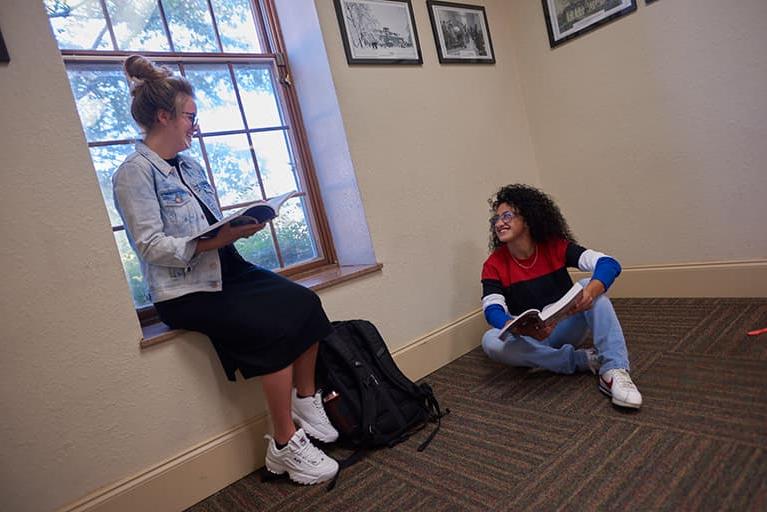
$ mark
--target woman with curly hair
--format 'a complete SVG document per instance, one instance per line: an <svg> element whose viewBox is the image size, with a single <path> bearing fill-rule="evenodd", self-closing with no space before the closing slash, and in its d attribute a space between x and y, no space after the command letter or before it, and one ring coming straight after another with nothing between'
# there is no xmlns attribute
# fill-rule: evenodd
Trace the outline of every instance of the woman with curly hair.
<svg viewBox="0 0 767 512"><path fill-rule="evenodd" d="M484 264L482 272L482 302L485 318L492 327L482 338L483 351L493 360L513 366L543 368L556 373L570 374L588 370L599 374L599 389L612 399L613 403L621 407L640 408L642 401L641 395L629 376L629 359L624 336L611 302L604 294L621 271L620 264L610 256L578 245L557 205L547 194L529 185L515 184L503 187L489 200L494 214L490 221L490 247L492 252ZM535 324L512 328L508 336L499 339L499 332L518 315L530 308L541 308L558 300L572 287L573 283L567 271L568 266L592 273L592 277L580 281L584 289L567 317L552 325ZM593 336L594 348L578 349L590 332Z"/></svg>

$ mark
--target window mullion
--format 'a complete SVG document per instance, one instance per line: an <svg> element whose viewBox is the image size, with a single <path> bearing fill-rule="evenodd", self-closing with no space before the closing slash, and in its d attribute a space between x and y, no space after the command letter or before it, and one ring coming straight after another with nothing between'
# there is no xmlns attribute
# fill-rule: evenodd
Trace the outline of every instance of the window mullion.
<svg viewBox="0 0 767 512"><path fill-rule="evenodd" d="M223 44L221 40L220 34L216 18L211 1L212 0L207 0L208 9L211 16L212 24L217 44L220 52L224 52Z"/></svg>
<svg viewBox="0 0 767 512"><path fill-rule="evenodd" d="M132 51L126 52L122 51L62 50L61 53L65 61L101 62L105 63L112 62L122 63L128 57L137 53L153 60L169 63L227 63L270 64L276 61L278 55L269 53L263 54L231 53L230 54L202 53L191 52L187 53L142 51L138 52Z"/></svg>
<svg viewBox="0 0 767 512"><path fill-rule="evenodd" d="M230 63L227 67L230 74L230 78L232 82L238 106L246 133L245 133L250 151L256 175L257 182L261 191L262 198L267 199L267 194L265 189L253 143L246 114L245 114L241 95L234 71L234 65ZM285 263L277 237L276 230L271 220L269 226L276 254L280 268L285 268Z"/></svg>
<svg viewBox="0 0 767 512"><path fill-rule="evenodd" d="M106 0L100 0L100 4L104 15L110 37L114 50L118 50L118 47L116 37L114 33L114 29L111 20L106 3Z"/></svg>
<svg viewBox="0 0 767 512"><path fill-rule="evenodd" d="M215 179L210 162L202 133L198 126L197 137L200 146L210 185L216 190ZM185 71L185 67L183 63L179 63L179 68L182 76L186 77ZM218 193L215 193L215 198L220 211L222 207Z"/></svg>
<svg viewBox="0 0 767 512"><path fill-rule="evenodd" d="M167 39L168 39L169 46L172 53L176 53L174 44L166 14L164 8L162 0L157 0L158 7L163 24Z"/></svg>

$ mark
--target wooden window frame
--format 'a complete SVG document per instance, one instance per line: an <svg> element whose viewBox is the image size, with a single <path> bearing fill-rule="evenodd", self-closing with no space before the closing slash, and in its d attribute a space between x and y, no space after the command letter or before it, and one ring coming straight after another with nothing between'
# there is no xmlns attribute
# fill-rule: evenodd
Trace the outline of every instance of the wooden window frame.
<svg viewBox="0 0 767 512"><path fill-rule="evenodd" d="M221 41L218 27L211 1L207 0L217 44L222 51L207 53L174 51L173 42L162 2L158 0L160 15L172 52L132 51L60 50L65 64L76 63L108 63L121 62L129 56L138 53L154 61L178 64L182 70L185 63L211 63L226 64L231 74L233 64L247 62L253 63L270 62L277 71L275 79L276 92L279 97L280 105L288 124L282 127L287 135L295 162L299 168L298 174L303 186L300 195L307 196L310 207L307 221L311 224L321 256L311 261L286 267L277 245L276 249L280 268L277 272L287 277L298 277L305 278L314 272L319 273L338 265L330 228L322 201L320 191L296 92L292 82L286 54L286 50L273 0L250 0L262 52L258 54L225 52ZM136 308L142 328L160 322L154 305ZM101 0L101 6L113 48L118 46L112 23L105 1ZM132 143L127 139L110 141L88 142L89 147ZM265 197L255 152L250 148L259 180L259 184ZM245 117L239 92L235 91L238 105L244 121ZM205 160L206 169L210 168L202 141L202 135L198 135ZM273 240L277 244L276 232L270 222ZM113 232L124 230L124 225L112 227ZM249 130L246 121L244 133L250 135L254 130ZM237 88L236 82L233 78L232 84ZM227 209L237 207L230 204Z"/></svg>

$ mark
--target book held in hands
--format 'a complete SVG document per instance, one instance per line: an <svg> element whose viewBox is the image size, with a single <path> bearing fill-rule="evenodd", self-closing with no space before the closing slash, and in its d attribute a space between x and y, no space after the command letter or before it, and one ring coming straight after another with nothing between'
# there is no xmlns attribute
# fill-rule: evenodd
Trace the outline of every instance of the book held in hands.
<svg viewBox="0 0 767 512"><path fill-rule="evenodd" d="M499 338L505 340L518 332L518 329L536 325L540 325L544 327L551 325L555 323L562 318L569 315L571 308L582 294L583 288L581 284L576 282L560 299L553 303L547 305L540 309L528 309L517 316L502 329L499 334Z"/></svg>
<svg viewBox="0 0 767 512"><path fill-rule="evenodd" d="M297 195L298 191L292 191L266 200L261 200L248 203L239 209L194 235L192 238L209 237L215 236L219 228L225 224L229 224L233 227L249 224L258 224L266 222L276 217L279 213L280 207L289 199Z"/></svg>

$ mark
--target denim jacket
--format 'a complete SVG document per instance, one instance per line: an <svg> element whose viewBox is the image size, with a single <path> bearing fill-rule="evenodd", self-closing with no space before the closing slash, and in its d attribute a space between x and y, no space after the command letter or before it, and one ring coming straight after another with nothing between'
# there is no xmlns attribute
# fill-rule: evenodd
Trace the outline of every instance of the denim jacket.
<svg viewBox="0 0 767 512"><path fill-rule="evenodd" d="M196 198L206 205L218 220L222 216L213 190L202 167L191 158L178 155L179 165L187 188L177 174L176 168L166 162L142 142L138 142L133 153L122 163L112 177L115 204L125 226L129 242L139 258L152 301L158 302L201 291L218 291L222 289L221 266L217 250L206 251L194 256L197 243L190 236L208 226L208 222Z"/></svg>

